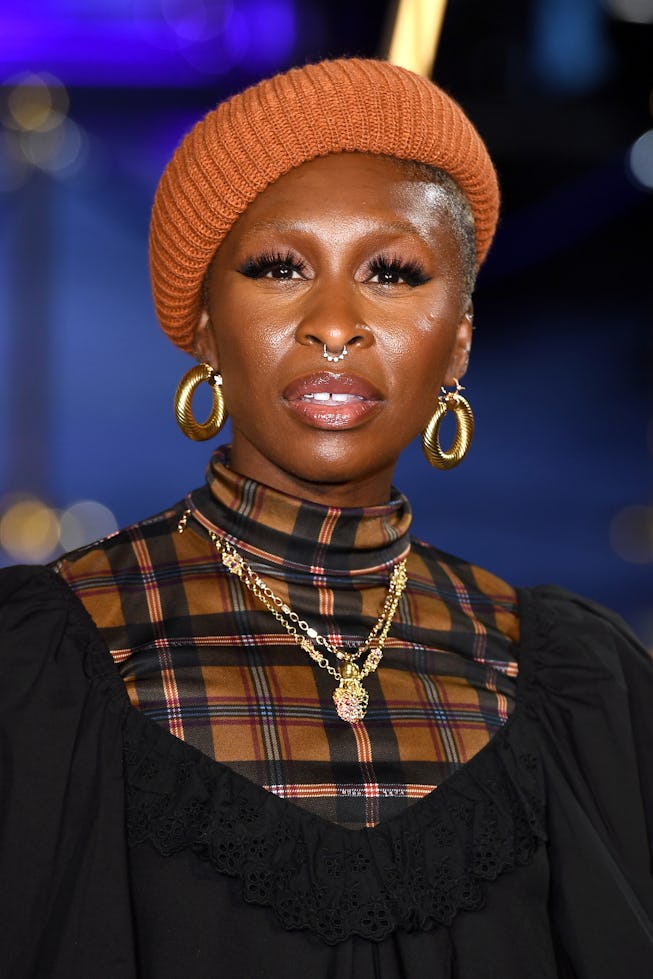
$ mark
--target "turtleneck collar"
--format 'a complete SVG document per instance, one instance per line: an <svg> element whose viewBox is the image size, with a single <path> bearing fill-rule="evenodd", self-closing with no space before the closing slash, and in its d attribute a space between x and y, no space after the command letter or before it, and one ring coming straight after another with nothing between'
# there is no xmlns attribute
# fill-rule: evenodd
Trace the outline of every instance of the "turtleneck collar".
<svg viewBox="0 0 653 979"><path fill-rule="evenodd" d="M391 501L384 505L360 508L329 507L295 498L229 470L229 446L215 451L207 468L207 486L190 494L187 501L194 516L206 529L227 537L252 558L298 570L308 570L314 575L322 572L339 575L366 574L387 569L406 556L409 548L408 533L412 518L410 506L405 497L393 489Z"/></svg>

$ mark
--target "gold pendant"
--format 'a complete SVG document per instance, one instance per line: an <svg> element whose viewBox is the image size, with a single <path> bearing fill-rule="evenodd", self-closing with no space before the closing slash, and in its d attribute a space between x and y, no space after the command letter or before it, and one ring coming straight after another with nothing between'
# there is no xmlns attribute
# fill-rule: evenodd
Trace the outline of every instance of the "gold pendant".
<svg viewBox="0 0 653 979"><path fill-rule="evenodd" d="M333 692L333 700L339 717L346 722L354 723L364 719L370 697L362 685L357 667L352 663L346 663L341 676L338 688Z"/></svg>

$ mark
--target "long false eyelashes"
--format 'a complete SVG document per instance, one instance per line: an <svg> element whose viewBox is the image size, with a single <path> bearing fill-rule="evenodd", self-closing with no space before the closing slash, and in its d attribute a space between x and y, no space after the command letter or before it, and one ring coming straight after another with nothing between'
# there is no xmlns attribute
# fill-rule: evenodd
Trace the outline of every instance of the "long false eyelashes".
<svg viewBox="0 0 653 979"><path fill-rule="evenodd" d="M424 267L418 262L403 259L397 255L390 255L382 254L377 256L368 263L368 273L371 278L378 277L380 284L391 285L403 283L411 287L421 285L428 281L429 277Z"/></svg>
<svg viewBox="0 0 653 979"><path fill-rule="evenodd" d="M276 272L275 277L280 279L291 278L294 273L303 274L306 269L306 263L296 254L289 250L284 252L265 251L248 259L240 269L242 274L251 278L261 278Z"/></svg>
<svg viewBox="0 0 653 979"><path fill-rule="evenodd" d="M419 262L404 259L397 255L381 254L376 256L367 263L364 276L367 281L377 278L380 285L395 285L404 284L410 287L418 286L428 281L429 277L424 268ZM280 279L291 279L296 275L303 276L307 269L307 264L301 257L291 250L283 251L264 251L247 259L240 269L242 274L253 279L268 277Z"/></svg>

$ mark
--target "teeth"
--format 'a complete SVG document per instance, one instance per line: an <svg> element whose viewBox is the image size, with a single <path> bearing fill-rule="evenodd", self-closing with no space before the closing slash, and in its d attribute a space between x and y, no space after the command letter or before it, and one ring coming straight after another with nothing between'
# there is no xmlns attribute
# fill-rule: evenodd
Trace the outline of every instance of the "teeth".
<svg viewBox="0 0 653 979"><path fill-rule="evenodd" d="M360 396L344 393L318 392L308 393L303 396L303 399L322 403L331 401L335 403L348 403L354 401L365 400Z"/></svg>

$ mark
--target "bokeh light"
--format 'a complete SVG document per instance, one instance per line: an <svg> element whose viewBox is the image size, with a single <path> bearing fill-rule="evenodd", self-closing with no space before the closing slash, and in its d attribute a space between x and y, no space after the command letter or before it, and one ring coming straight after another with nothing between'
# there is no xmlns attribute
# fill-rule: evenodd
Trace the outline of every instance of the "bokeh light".
<svg viewBox="0 0 653 979"><path fill-rule="evenodd" d="M59 537L61 545L64 551L70 551L85 545L93 541L110 535L118 529L116 518L109 508L96 501L90 500L82 500L68 507L61 515L59 522Z"/></svg>
<svg viewBox="0 0 653 979"><path fill-rule="evenodd" d="M193 43L207 40L216 36L223 31L233 12L233 3L227 2L216 3L205 0L161 0L161 10L166 23L181 41Z"/></svg>
<svg viewBox="0 0 653 979"><path fill-rule="evenodd" d="M605 8L614 16L618 18L629 22L646 24L653 23L653 0L603 0Z"/></svg>
<svg viewBox="0 0 653 979"><path fill-rule="evenodd" d="M83 162L86 148L85 138L79 126L70 119L64 118L56 128L48 131L23 132L20 137L20 148L26 160L33 165L45 171L61 176L71 176Z"/></svg>
<svg viewBox="0 0 653 979"><path fill-rule="evenodd" d="M81 127L68 117L69 97L65 88L58 79L46 73L24 73L8 80L4 85L8 93L3 114L4 131L0 133L2 154L0 169L0 191L13 191L24 182L32 169L38 169L61 178L66 178L78 172L87 157L87 138Z"/></svg>
<svg viewBox="0 0 653 979"><path fill-rule="evenodd" d="M0 520L0 546L15 561L30 563L42 562L52 557L59 542L59 524L56 512L34 496L24 495L6 499L0 510L3 514Z"/></svg>
<svg viewBox="0 0 653 979"><path fill-rule="evenodd" d="M628 155L628 165L631 174L640 185L648 190L653 189L653 130L649 130L638 138L631 148Z"/></svg>
<svg viewBox="0 0 653 979"><path fill-rule="evenodd" d="M60 125L69 108L69 98L66 89L58 79L46 73L23 73L5 81L4 85L9 89L7 100L7 110L4 121L6 126L22 130L44 132L55 128Z"/></svg>
<svg viewBox="0 0 653 979"><path fill-rule="evenodd" d="M216 75L223 74L242 64L250 48L250 37L246 21L240 12L234 11L230 16L223 29L217 36L211 36L180 47L180 52L187 63L193 70L208 75Z"/></svg>
<svg viewBox="0 0 653 979"><path fill-rule="evenodd" d="M623 509L613 518L610 528L610 541L613 549L623 560L630 563L641 564L653 562L653 507L644 505L633 505Z"/></svg>
<svg viewBox="0 0 653 979"><path fill-rule="evenodd" d="M230 0L214 3L210 3L205 0L134 0L134 22L141 36L152 46L160 50L175 53L188 47L217 38L224 30L233 13L233 4Z"/></svg>
<svg viewBox="0 0 653 979"><path fill-rule="evenodd" d="M116 518L110 509L95 500L81 500L59 512L32 494L23 493L9 495L0 501L0 548L13 561L28 563L42 563L53 559L62 552L74 550L112 534L118 529Z"/></svg>

